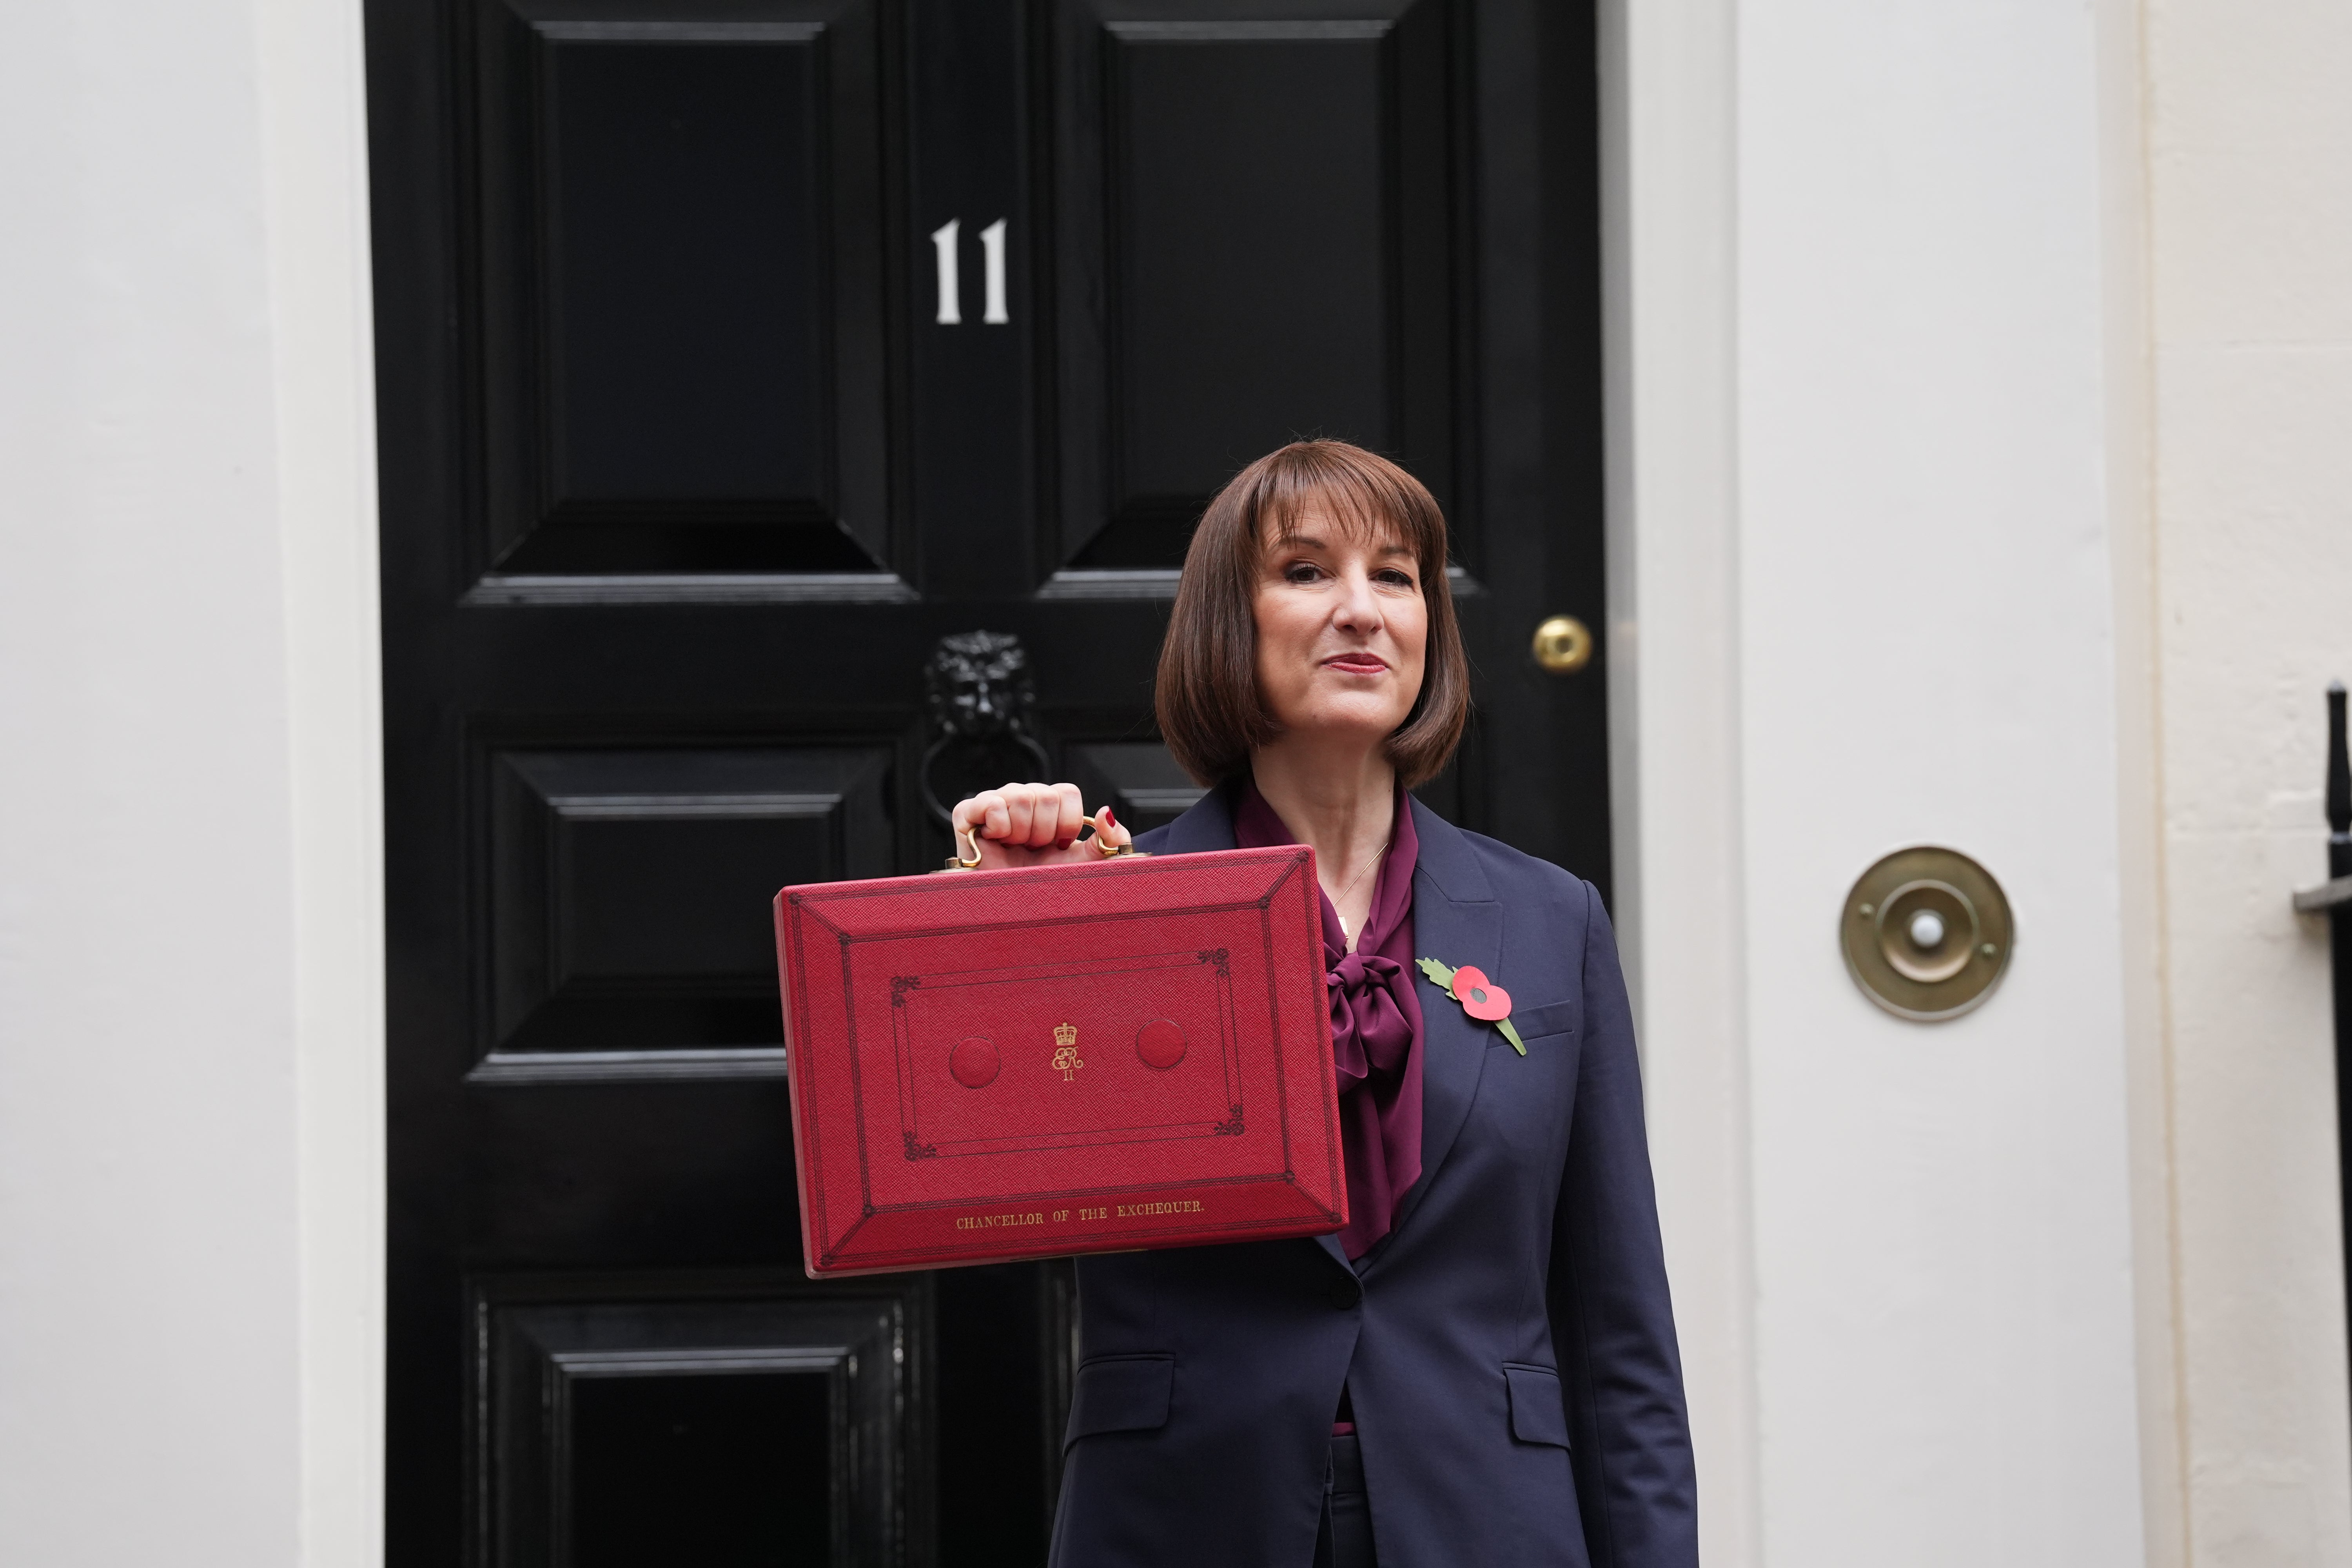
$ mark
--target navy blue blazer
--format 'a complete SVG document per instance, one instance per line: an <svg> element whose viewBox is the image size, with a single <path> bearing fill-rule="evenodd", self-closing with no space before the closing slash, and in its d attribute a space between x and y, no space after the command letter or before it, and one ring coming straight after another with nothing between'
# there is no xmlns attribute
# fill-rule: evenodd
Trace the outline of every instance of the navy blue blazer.
<svg viewBox="0 0 2352 1568"><path fill-rule="evenodd" d="M1447 823L1414 801L1420 847L1413 903L1415 954L1479 967L1510 992L1526 1058L1425 981L1423 1167L1390 1236L1351 1266L1333 1237L1091 1257L1078 1261L1081 1344L1050 1563L1058 1568L1310 1568L1320 1516L1331 1424L1343 1383L1350 1393L1381 1568L1692 1568L1697 1563L1695 1479L1679 1360L1654 1208L1633 1030L1612 935L1597 893L1570 873ZM1234 847L1229 791L1220 790L1138 846L1159 855Z"/></svg>

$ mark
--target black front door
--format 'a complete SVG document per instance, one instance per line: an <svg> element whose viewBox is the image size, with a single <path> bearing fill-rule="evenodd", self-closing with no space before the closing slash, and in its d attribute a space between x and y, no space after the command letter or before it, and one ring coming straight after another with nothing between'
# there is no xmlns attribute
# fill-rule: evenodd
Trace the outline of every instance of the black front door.
<svg viewBox="0 0 2352 1568"><path fill-rule="evenodd" d="M947 850L931 802L1010 776L1069 776L1142 827L1193 798L1153 733L1149 689L1177 563L1201 504L1239 464L1302 432L1341 436L1393 454L1427 481L1451 515L1480 715L1458 766L1423 792L1442 812L1607 883L1601 672L1545 674L1528 639L1549 614L1600 622L1599 370L1591 19L1583 5L1522 0L369 0L384 581L391 1012L390 1560L395 1564L1039 1563L1049 1530L1072 1346L1067 1269L1030 1265L812 1285L801 1271L767 900L782 883L922 870Z"/></svg>

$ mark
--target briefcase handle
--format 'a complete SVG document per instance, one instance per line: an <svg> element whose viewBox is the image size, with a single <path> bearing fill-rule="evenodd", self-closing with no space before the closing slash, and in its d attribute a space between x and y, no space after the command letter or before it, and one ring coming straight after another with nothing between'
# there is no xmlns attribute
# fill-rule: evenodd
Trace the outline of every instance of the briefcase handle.
<svg viewBox="0 0 2352 1568"><path fill-rule="evenodd" d="M1148 858L1148 852L1136 851L1131 844L1110 846L1103 841L1103 827L1098 815L1081 817L1082 824L1094 831L1095 837L1082 841L1092 846L1103 858ZM940 869L948 872L973 870L981 865L981 856L977 839L969 825L956 828L955 832L969 850L969 858L951 855Z"/></svg>

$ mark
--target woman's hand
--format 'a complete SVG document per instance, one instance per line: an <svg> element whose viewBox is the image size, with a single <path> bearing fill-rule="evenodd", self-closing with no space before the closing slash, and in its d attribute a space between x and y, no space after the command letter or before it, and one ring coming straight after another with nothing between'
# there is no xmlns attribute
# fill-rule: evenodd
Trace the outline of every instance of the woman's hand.
<svg viewBox="0 0 2352 1568"><path fill-rule="evenodd" d="M1131 844L1131 836L1106 807L1097 815L1100 827L1096 837L1078 842L1087 825L1080 793L1074 784L1010 784L960 801L951 814L959 856L966 851L961 831L970 826L983 868L1087 862L1103 858L1097 843L1113 847Z"/></svg>

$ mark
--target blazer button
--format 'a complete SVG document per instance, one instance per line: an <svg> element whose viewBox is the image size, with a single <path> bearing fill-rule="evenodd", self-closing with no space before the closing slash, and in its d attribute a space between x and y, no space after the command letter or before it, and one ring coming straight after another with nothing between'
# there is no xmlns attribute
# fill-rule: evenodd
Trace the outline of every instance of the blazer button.
<svg viewBox="0 0 2352 1568"><path fill-rule="evenodd" d="M1347 1310L1355 1308L1360 1301L1363 1293L1360 1284L1353 1280L1336 1282L1329 1289L1328 1299L1331 1306L1337 1310Z"/></svg>

